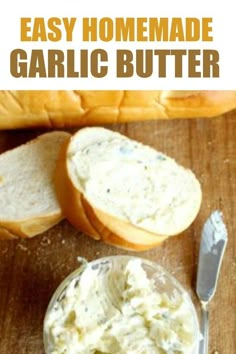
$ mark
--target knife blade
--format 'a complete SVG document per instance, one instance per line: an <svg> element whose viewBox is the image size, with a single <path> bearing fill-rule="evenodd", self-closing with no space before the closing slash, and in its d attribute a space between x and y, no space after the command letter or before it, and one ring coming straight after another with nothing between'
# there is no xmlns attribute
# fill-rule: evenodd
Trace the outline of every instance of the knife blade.
<svg viewBox="0 0 236 354"><path fill-rule="evenodd" d="M215 293L222 261L228 238L227 230L222 218L222 213L219 211L214 211L207 220L202 231L199 254L196 289L197 294L201 303L202 315L201 326L200 330L202 335L202 340L199 346L199 354L208 354L208 305Z"/></svg>
<svg viewBox="0 0 236 354"><path fill-rule="evenodd" d="M218 278L223 256L227 242L227 230L222 218L222 215L220 211L214 211L210 216L204 225L202 233L199 255L197 278L197 288L196 286L197 293L201 301L209 302L215 293L217 285Z"/></svg>

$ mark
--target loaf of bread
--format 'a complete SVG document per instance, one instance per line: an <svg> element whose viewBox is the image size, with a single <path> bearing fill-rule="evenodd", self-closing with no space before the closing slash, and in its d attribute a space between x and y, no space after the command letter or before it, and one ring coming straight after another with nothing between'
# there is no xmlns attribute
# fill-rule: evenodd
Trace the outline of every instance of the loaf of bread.
<svg viewBox="0 0 236 354"><path fill-rule="evenodd" d="M0 91L0 129L8 129L42 127L56 128L97 125L109 123L159 119L178 118L210 117L219 115L236 108L236 91Z"/></svg>
<svg viewBox="0 0 236 354"><path fill-rule="evenodd" d="M55 194L53 179L56 163L61 146L70 136L67 132L53 132L44 134L28 143L6 152L0 155L0 239L12 239L18 236L23 237L32 237L45 231L63 219L62 213Z"/></svg>
<svg viewBox="0 0 236 354"><path fill-rule="evenodd" d="M80 130L67 141L62 148L56 169L55 179L57 196L64 214L75 227L94 238L126 249L139 251L154 247L170 236L178 234L187 228L194 220L199 210L201 202L201 189L199 183L193 173L179 165L172 159L148 146L143 145L120 134L100 127L93 127Z"/></svg>

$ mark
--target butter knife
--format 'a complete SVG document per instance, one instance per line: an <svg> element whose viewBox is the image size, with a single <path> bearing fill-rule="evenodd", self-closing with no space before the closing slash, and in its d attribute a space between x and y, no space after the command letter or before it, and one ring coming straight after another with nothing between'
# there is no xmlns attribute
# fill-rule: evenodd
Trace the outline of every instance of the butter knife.
<svg viewBox="0 0 236 354"><path fill-rule="evenodd" d="M222 218L222 215L220 211L214 211L207 220L203 228L201 239L199 255L197 277L196 291L201 303L201 322L200 329L202 336L199 346L199 354L208 354L208 335L209 329L208 306L210 301L214 295L216 290L218 278L223 256L227 242L227 230Z"/></svg>

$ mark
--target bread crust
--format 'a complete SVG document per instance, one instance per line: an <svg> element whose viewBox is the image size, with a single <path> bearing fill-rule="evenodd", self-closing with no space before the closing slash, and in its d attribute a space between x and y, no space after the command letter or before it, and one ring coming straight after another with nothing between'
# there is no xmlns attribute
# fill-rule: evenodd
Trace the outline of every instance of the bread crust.
<svg viewBox="0 0 236 354"><path fill-rule="evenodd" d="M174 235L158 235L134 225L128 222L106 213L99 209L98 209L91 205L84 195L73 182L73 178L71 178L68 160L68 153L70 145L74 139L77 139L77 135L81 133L81 131L72 136L64 145L59 156L59 158L56 169L55 182L57 196L65 217L70 221L73 226L96 240L101 240L107 243L127 250L138 251L142 251L150 249L159 245L169 237L178 234L184 230L177 230ZM196 215L200 207L201 201L201 193L199 196L199 202L196 206L197 209L193 211L194 216Z"/></svg>
<svg viewBox="0 0 236 354"><path fill-rule="evenodd" d="M0 227L0 240L11 240L19 238L14 234L8 230L1 226Z"/></svg>
<svg viewBox="0 0 236 354"><path fill-rule="evenodd" d="M82 91L78 90L70 91L0 91L0 129L32 128L37 127L58 128L82 126L87 126L110 123L160 119L210 117L217 116L233 109L236 108L236 91L122 91L117 90L103 91Z"/></svg>
<svg viewBox="0 0 236 354"><path fill-rule="evenodd" d="M113 245L126 250L137 251L143 251L148 250L154 247L159 245L169 237L167 236L156 235L135 226L105 213L98 209L92 207L81 193L82 204L87 215L100 234L100 239L106 243Z"/></svg>
<svg viewBox="0 0 236 354"><path fill-rule="evenodd" d="M20 237L23 238L30 238L42 233L46 231L61 221L64 217L60 210L54 213L33 218L29 218L15 221L0 221L0 239L12 239Z"/></svg>

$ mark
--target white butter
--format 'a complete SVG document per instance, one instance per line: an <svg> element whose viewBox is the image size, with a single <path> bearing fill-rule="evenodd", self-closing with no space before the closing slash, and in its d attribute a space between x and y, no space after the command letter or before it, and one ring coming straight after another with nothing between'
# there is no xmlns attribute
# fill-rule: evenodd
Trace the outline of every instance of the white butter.
<svg viewBox="0 0 236 354"><path fill-rule="evenodd" d="M101 267L97 268L89 264L83 273L79 281L73 280L69 285L62 300L56 304L47 317L45 325L46 334L49 340L50 354L97 354L101 353L120 354L192 353L195 335L194 319L191 308L185 298L179 295L169 297L165 294L157 293L151 280L147 278L139 260L130 260L124 270L117 271L111 268L111 263L105 262Z"/></svg>

